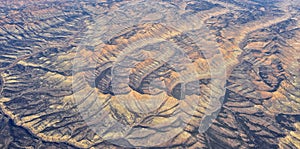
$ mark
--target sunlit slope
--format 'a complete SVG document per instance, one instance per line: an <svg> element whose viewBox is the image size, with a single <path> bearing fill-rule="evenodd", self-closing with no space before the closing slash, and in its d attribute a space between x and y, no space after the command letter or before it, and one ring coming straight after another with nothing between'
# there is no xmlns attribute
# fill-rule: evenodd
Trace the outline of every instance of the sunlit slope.
<svg viewBox="0 0 300 149"><path fill-rule="evenodd" d="M1 109L6 116L0 118L7 124L10 118L17 126L0 127L1 133L9 135L12 139L0 143L4 147L12 146L27 147L54 142L66 143L63 147L97 148L110 147L148 147L231 148L299 148L299 121L300 113L299 74L300 51L299 4L290 2L236 1L235 0L210 1L161 1L160 5L174 8L179 15L190 17L191 23L177 21L168 26L163 23L142 23L129 27L123 24L112 24L102 25L101 19L110 12L123 9L123 4L130 3L136 5L143 2L106 2L39 1L35 3L27 1L0 1L0 71L1 75L0 88L1 93L0 104ZM167 11L162 14L157 13L141 16L139 20L173 20L166 14L175 12ZM210 128L203 133L198 131L204 117L217 115ZM27 140L16 137L9 128L27 129L34 136L29 136ZM103 34L100 30L113 30L114 35L105 37L105 41L96 35ZM211 95L217 95L218 100L219 107L211 104ZM194 36L204 40L200 41L185 33L194 31L202 34ZM126 126L126 131L120 130L111 121ZM199 28L191 20L195 18L205 27ZM37 142L36 138L49 142ZM218 71L220 67L226 71Z"/></svg>

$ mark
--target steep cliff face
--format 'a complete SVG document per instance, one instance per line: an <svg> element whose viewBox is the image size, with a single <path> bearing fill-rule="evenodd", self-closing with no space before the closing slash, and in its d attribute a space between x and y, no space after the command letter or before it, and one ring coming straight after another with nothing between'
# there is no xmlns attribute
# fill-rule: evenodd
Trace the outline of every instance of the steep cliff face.
<svg viewBox="0 0 300 149"><path fill-rule="evenodd" d="M183 1L177 0L147 1L106 1L62 0L11 1L5 0L0 2L0 121L0 140L0 148L132 148L136 147L205 148L300 148L300 87L299 82L300 42L300 4L296 1L267 1L217 0Z"/></svg>

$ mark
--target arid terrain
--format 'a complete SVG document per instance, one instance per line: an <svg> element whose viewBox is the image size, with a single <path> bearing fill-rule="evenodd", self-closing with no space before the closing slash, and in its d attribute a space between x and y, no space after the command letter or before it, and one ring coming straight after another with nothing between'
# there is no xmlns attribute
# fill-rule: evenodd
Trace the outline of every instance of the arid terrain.
<svg viewBox="0 0 300 149"><path fill-rule="evenodd" d="M300 0L193 0L162 0L156 1L144 0L0 0L0 148L96 148L206 148L210 149L253 148L267 149L271 148L292 149L300 149Z"/></svg>

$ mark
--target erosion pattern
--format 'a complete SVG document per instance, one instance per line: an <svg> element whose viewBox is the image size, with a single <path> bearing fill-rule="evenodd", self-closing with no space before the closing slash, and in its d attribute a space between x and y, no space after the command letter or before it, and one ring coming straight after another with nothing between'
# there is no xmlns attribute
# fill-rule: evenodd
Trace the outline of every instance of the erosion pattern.
<svg viewBox="0 0 300 149"><path fill-rule="evenodd" d="M147 1L63 1L47 0L21 1L11 1L5 0L0 2L0 95L0 148L121 148L125 147L214 148L300 148L300 87L299 83L300 43L300 3L296 0L292 1L234 0L181 1L165 0L153 2ZM159 12L153 9L159 7Z"/></svg>

